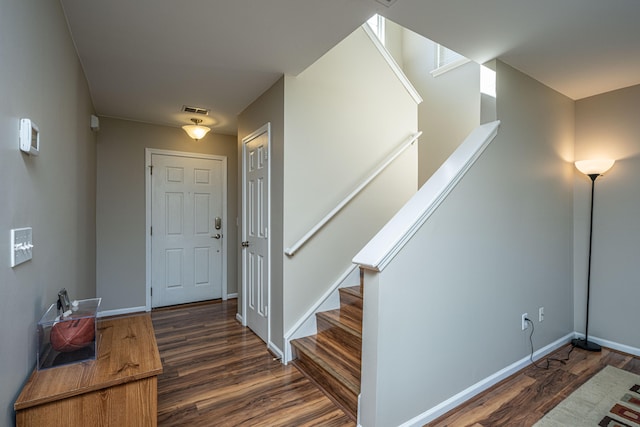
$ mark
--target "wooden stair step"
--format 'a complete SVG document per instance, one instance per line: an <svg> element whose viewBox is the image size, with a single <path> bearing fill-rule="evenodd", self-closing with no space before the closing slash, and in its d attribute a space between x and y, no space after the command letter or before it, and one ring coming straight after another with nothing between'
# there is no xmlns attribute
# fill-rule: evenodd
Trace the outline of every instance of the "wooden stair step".
<svg viewBox="0 0 640 427"><path fill-rule="evenodd" d="M363 297L360 286L354 286L352 287L345 287L339 289L340 295L340 300L342 305L351 305L362 309L363 305Z"/></svg>
<svg viewBox="0 0 640 427"><path fill-rule="evenodd" d="M322 389L342 406L354 417L357 412L357 400L360 389L360 357L322 334L315 336L306 337L294 340L291 343L296 353L297 359L293 362L299 369L319 385Z"/></svg>
<svg viewBox="0 0 640 427"><path fill-rule="evenodd" d="M344 330L357 337L361 337L362 331L362 310L352 306L344 306L339 309L316 313L316 317L319 321L321 319L334 327L337 327ZM321 331L320 326L317 331Z"/></svg>
<svg viewBox="0 0 640 427"><path fill-rule="evenodd" d="M316 316L318 335L322 335L327 339L331 339L335 344L344 347L345 351L352 352L358 359L361 355L362 341L362 326L361 319L356 318L361 314L351 312L347 307L352 309L356 309L351 306L346 306L339 310L333 310L325 312L317 313Z"/></svg>
<svg viewBox="0 0 640 427"><path fill-rule="evenodd" d="M317 328L318 332L316 335L290 341L296 358L293 363L297 368L313 381L351 417L356 421L357 413L358 397L360 390L360 381L362 342L362 317L363 301L362 286L339 288L340 296L340 309L316 313Z"/></svg>

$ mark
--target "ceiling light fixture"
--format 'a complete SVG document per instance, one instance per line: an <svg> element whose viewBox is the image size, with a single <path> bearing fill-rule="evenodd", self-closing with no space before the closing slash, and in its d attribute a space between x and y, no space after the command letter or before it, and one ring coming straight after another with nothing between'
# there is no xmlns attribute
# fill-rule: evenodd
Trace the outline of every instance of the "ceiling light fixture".
<svg viewBox="0 0 640 427"><path fill-rule="evenodd" d="M210 128L205 126L199 125L202 121L201 119L192 118L191 121L195 124L191 125L185 125L181 127L190 137L196 141L203 138L210 130Z"/></svg>

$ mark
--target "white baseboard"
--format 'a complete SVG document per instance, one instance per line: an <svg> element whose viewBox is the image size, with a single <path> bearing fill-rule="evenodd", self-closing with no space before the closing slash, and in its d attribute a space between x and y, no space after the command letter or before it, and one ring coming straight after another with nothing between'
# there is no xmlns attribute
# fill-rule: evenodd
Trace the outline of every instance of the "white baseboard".
<svg viewBox="0 0 640 427"><path fill-rule="evenodd" d="M120 315L135 313L143 312L147 312L146 306L137 306L139 307L134 307L119 309L101 311L97 313L97 317L106 317Z"/></svg>
<svg viewBox="0 0 640 427"><path fill-rule="evenodd" d="M593 342L602 346L636 356L640 356L640 348L633 347L623 344L618 343L593 336L589 336L589 341ZM580 338L584 339L584 334L580 333L575 333L575 338Z"/></svg>
<svg viewBox="0 0 640 427"><path fill-rule="evenodd" d="M444 414L513 374L528 366L531 362L529 356L523 358L484 379L419 415L403 423L398 427L415 427L422 426ZM570 333L535 352L533 356L534 360L540 359L571 341L576 334Z"/></svg>
<svg viewBox="0 0 640 427"><path fill-rule="evenodd" d="M273 343L274 342L269 341L266 347L280 359L280 361L284 363L284 354L282 350Z"/></svg>
<svg viewBox="0 0 640 427"><path fill-rule="evenodd" d="M238 297L238 293L231 293L227 294L227 299L236 299Z"/></svg>
<svg viewBox="0 0 640 427"><path fill-rule="evenodd" d="M240 313L236 313L236 319L242 326L243 324L243 318L241 314Z"/></svg>

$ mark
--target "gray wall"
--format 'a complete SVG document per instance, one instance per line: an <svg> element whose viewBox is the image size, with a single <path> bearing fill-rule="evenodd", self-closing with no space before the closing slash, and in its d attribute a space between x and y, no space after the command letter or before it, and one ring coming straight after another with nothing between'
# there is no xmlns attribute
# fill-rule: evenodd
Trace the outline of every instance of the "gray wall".
<svg viewBox="0 0 640 427"><path fill-rule="evenodd" d="M609 158L617 160L615 166L603 177L597 179L595 187L591 289L590 335L640 350L640 337L636 323L638 304L640 300L640 264L637 257L640 252L640 178L637 172L640 168L640 122L637 115L640 110L640 85L576 101L576 128L575 159ZM585 317L590 198L591 180L574 169L574 192L575 320L575 329L584 333Z"/></svg>
<svg viewBox="0 0 640 427"><path fill-rule="evenodd" d="M285 93L284 214L284 247L290 247L329 212L356 187L391 153L408 137L417 131L417 106L363 30L359 28L297 77L285 77ZM289 331L352 263L352 258L378 230L417 190L417 150L414 144L293 256L284 258L284 320L285 332Z"/></svg>
<svg viewBox="0 0 640 427"><path fill-rule="evenodd" d="M145 305L146 249L145 216L145 148L151 148L227 156L227 242L228 246L227 269L228 293L237 293L237 229L236 225L237 209L237 157L234 136L216 134L215 130L196 143L181 129L102 117L97 146L97 294L103 298L101 310L119 310Z"/></svg>
<svg viewBox="0 0 640 427"><path fill-rule="evenodd" d="M283 255L283 216L284 148L284 76L242 112L238 117L238 137L237 141L238 171L238 182L242 185L241 173L242 169L242 139L254 132L267 123L271 123L271 153L270 162L271 210L270 214L271 222L270 238L271 274L271 301L269 321L270 321L271 341L280 349L284 348L283 306L283 273L282 269ZM238 254L238 278L242 280L241 267L241 254ZM238 213L242 215L241 205L242 201L240 195L238 202ZM241 282L238 289L241 297ZM239 194L243 189L239 188ZM241 310L240 304L238 310Z"/></svg>
<svg viewBox="0 0 640 427"><path fill-rule="evenodd" d="M93 109L85 79L74 49L59 1L19 0L3 0L0 9L0 166L0 199L3 205L0 211L0 281L2 292L0 300L0 335L2 341L0 351L0 425L9 426L14 424L13 402L35 365L36 353L36 324L49 306L57 300L57 290L65 286L73 299L95 297L95 135L88 129ZM10 228L33 227L33 259L14 268L10 268ZM31 118L39 126L41 134L41 151L38 157L22 154L18 149L18 124L21 117Z"/></svg>
<svg viewBox="0 0 640 427"><path fill-rule="evenodd" d="M424 131L419 148L419 166L418 185L421 186L434 173L474 128L480 124L480 72L478 64L471 62L435 77L430 74L435 67L435 54L436 44L430 40L405 28L403 33L403 70L424 100L419 107L419 130Z"/></svg>
<svg viewBox="0 0 640 427"><path fill-rule="evenodd" d="M526 312L536 321L534 343L536 350L573 331L572 221L574 105L572 101L498 61L498 117L502 123L496 138L440 207L384 271L365 284L365 322L363 326L363 348L374 348L377 352L363 353L362 425L371 426L395 426L420 414L529 354L528 331L521 331L521 314ZM546 316L543 323L537 323L537 311L543 305Z"/></svg>

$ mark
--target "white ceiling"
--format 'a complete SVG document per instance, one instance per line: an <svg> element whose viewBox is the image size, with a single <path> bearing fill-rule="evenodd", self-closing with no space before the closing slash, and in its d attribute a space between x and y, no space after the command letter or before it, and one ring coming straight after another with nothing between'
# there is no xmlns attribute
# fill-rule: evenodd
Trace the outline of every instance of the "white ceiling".
<svg viewBox="0 0 640 427"><path fill-rule="evenodd" d="M86 75L97 114L171 126L186 124L193 115L180 112L183 104L210 109L212 113L203 120L216 132L235 135L237 115L284 74L297 75L377 12L478 62L498 58L571 98L577 99L640 83L640 0L399 0L389 8L371 0L61 0Z"/></svg>

